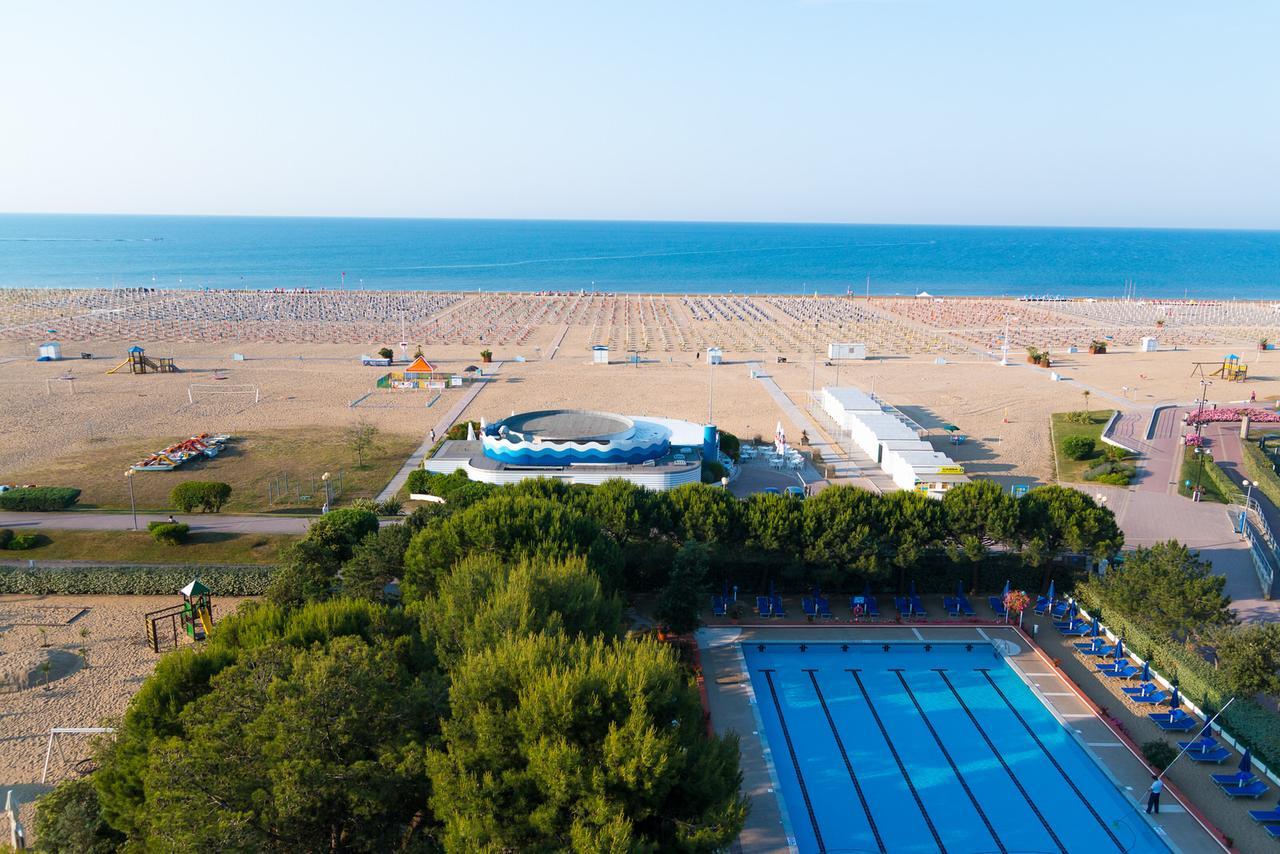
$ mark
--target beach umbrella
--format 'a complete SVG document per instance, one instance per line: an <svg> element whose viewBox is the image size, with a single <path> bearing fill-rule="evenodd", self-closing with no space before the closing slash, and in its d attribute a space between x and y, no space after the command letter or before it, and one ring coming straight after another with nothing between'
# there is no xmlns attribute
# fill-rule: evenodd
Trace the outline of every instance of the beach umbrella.
<svg viewBox="0 0 1280 854"><path fill-rule="evenodd" d="M941 428L945 431L949 433L954 433L959 431L960 429L957 425L951 424L946 424Z"/></svg>
<svg viewBox="0 0 1280 854"><path fill-rule="evenodd" d="M1113 659L1118 662L1124 656L1124 644L1123 637L1120 637L1117 641L1113 655Z"/></svg>
<svg viewBox="0 0 1280 854"><path fill-rule="evenodd" d="M1096 615L1092 618L1091 635L1096 638L1096 637L1100 636L1100 626L1098 617Z"/></svg>
<svg viewBox="0 0 1280 854"><path fill-rule="evenodd" d="M1247 746L1239 762L1239 769L1242 774L1251 774L1251 751Z"/></svg>
<svg viewBox="0 0 1280 854"><path fill-rule="evenodd" d="M961 580L957 578L956 585L956 598L959 598L964 595L963 590L963 584Z"/></svg>
<svg viewBox="0 0 1280 854"><path fill-rule="evenodd" d="M1169 702L1170 708L1178 708L1180 705L1179 687L1176 682L1172 687L1172 693Z"/></svg>
<svg viewBox="0 0 1280 854"><path fill-rule="evenodd" d="M1001 598L1002 600L1008 597L1011 588L1009 579L1004 586Z"/></svg>
<svg viewBox="0 0 1280 854"><path fill-rule="evenodd" d="M1140 675L1140 681L1147 682L1151 680L1149 661L1143 663L1142 671Z"/></svg>
<svg viewBox="0 0 1280 854"><path fill-rule="evenodd" d="M1197 736L1197 740L1202 741L1213 741L1210 721L1207 721Z"/></svg>
<svg viewBox="0 0 1280 854"><path fill-rule="evenodd" d="M1074 621L1078 615L1078 604L1073 600L1070 604L1068 618L1068 622L1074 622Z"/></svg>
<svg viewBox="0 0 1280 854"><path fill-rule="evenodd" d="M1051 609L1055 596L1055 585L1052 578L1048 589L1047 598Z"/></svg>
<svg viewBox="0 0 1280 854"><path fill-rule="evenodd" d="M909 596L914 599L917 596L916 587L914 580L915 579L911 579L909 587Z"/></svg>

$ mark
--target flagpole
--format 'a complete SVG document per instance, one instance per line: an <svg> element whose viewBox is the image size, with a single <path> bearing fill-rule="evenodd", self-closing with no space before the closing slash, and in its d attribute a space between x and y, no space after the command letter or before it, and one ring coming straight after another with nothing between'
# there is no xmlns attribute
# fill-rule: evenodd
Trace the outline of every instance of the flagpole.
<svg viewBox="0 0 1280 854"><path fill-rule="evenodd" d="M1190 747L1190 745L1196 743L1193 741L1188 743L1162 771L1158 774L1156 779L1161 779L1173 765ZM1211 717L1201 729L1201 731L1211 726L1214 721L1237 699L1233 697L1216 713Z"/></svg>

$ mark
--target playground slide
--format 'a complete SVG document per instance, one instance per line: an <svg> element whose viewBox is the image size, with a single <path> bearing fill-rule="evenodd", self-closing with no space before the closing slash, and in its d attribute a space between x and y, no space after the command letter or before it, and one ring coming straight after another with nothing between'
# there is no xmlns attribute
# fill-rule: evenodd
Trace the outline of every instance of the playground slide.
<svg viewBox="0 0 1280 854"><path fill-rule="evenodd" d="M127 359L121 363L113 368L107 371L106 374L110 375L127 366L130 364L130 360Z"/></svg>
<svg viewBox="0 0 1280 854"><path fill-rule="evenodd" d="M198 616L206 637L207 638L211 636L212 626L212 621L210 611L202 608L198 612Z"/></svg>

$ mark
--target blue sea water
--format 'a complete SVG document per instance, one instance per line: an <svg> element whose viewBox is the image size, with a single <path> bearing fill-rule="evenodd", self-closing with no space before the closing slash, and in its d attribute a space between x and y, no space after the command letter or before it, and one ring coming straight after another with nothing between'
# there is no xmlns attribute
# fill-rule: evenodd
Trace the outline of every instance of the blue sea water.
<svg viewBox="0 0 1280 854"><path fill-rule="evenodd" d="M865 293L869 277L872 293L1033 296L1122 297L1130 281L1138 298L1280 299L1280 231L1259 231L648 222L123 216L0 214L0 287L10 287L329 288L558 291L596 290L616 292Z"/></svg>

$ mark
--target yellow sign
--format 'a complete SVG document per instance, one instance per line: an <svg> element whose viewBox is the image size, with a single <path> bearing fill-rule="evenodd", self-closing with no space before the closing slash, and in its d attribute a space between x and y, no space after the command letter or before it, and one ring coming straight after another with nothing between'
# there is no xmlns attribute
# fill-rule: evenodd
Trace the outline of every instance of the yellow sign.
<svg viewBox="0 0 1280 854"><path fill-rule="evenodd" d="M964 467L956 465L954 466L945 466L939 467L939 474L964 474Z"/></svg>

